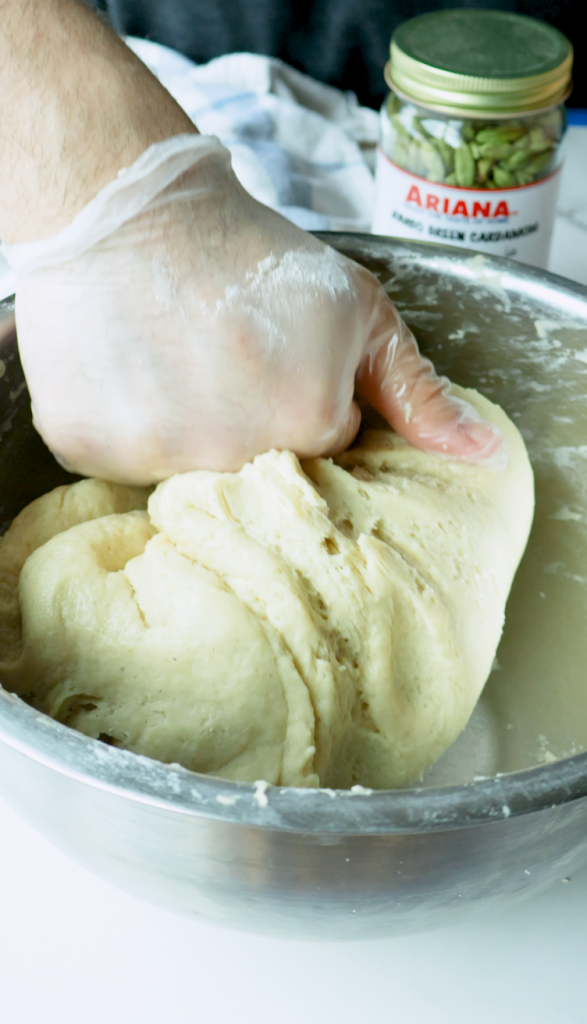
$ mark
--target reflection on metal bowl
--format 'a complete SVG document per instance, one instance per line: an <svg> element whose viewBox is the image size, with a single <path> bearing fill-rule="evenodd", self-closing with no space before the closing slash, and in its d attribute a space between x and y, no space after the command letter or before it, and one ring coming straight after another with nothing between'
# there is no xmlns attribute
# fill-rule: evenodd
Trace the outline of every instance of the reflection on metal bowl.
<svg viewBox="0 0 587 1024"><path fill-rule="evenodd" d="M46 717L0 689L0 790L16 809L63 851L113 884L164 907L229 925L284 936L343 938L374 937L448 924L489 905L511 902L566 876L587 859L587 632L585 628L587 557L587 289L521 265L446 248L367 236L332 234L323 238L377 273L436 365L463 385L477 387L514 417L528 443L537 481L537 520L509 601L506 626L495 667L475 717L463 736L416 789L381 792L282 789L223 781L145 759L85 737ZM57 465L32 428L28 396L17 355L11 303L6 302L0 327L0 518L4 527L29 500L71 478Z"/></svg>

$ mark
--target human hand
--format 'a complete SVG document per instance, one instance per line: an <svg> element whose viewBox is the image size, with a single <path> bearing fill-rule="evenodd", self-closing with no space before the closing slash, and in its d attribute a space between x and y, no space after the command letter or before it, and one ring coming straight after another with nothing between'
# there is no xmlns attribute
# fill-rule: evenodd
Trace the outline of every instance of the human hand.
<svg viewBox="0 0 587 1024"><path fill-rule="evenodd" d="M335 453L352 442L361 421L354 394L369 401L410 443L454 458L484 459L499 447L500 435L461 401L450 396L448 382L438 378L375 277L253 199L240 185L230 166L230 155L215 139L182 134L151 147L132 167L103 190L63 231L43 241L5 248L18 273L16 312L20 351L32 399L35 425L51 449L70 468L88 475L145 484L191 469L234 470L268 448L290 448L301 457Z"/></svg>

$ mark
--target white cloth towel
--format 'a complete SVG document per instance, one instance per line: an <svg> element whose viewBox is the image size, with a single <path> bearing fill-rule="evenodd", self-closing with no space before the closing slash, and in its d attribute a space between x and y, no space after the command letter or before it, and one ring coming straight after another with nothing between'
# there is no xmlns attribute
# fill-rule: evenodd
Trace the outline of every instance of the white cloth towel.
<svg viewBox="0 0 587 1024"><path fill-rule="evenodd" d="M234 169L242 184L253 196L307 230L370 230L374 191L373 176L369 166L378 135L378 113L359 105L355 95L323 85L276 59L242 52L221 57L199 66L169 48L151 42L130 37L126 41L186 111L203 134L216 135L231 152Z"/></svg>

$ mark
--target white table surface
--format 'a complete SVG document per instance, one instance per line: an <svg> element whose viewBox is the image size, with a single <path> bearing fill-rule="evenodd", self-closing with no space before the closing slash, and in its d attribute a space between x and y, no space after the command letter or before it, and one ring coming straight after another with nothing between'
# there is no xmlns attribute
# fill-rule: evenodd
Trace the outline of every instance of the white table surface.
<svg viewBox="0 0 587 1024"><path fill-rule="evenodd" d="M230 932L154 909L94 878L47 844L0 799L0 1021L4 1024L174 1024L199 1021L209 1024L299 1024L350 1024L384 1022L428 1024L587 1024L587 984L584 979L587 949L587 868L522 904L459 926L431 933L365 943L295 943ZM587 128L572 128L569 134L569 153L563 177L550 269L587 285Z"/></svg>

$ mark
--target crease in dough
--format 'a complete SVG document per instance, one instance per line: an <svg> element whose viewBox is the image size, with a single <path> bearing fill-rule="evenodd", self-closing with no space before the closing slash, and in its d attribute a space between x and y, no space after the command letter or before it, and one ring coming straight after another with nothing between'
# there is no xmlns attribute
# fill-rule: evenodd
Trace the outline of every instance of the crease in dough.
<svg viewBox="0 0 587 1024"><path fill-rule="evenodd" d="M201 471L173 476L152 492L89 480L49 493L22 511L0 543L0 681L39 709L95 738L168 762L227 778L301 786L392 788L417 780L463 730L489 674L503 626L506 599L530 529L533 511L533 477L522 439L503 411L476 393L453 388L500 428L508 445L508 465L497 469L446 460L410 447L374 416L353 448L334 459L300 461L290 452L268 452L233 475Z"/></svg>

